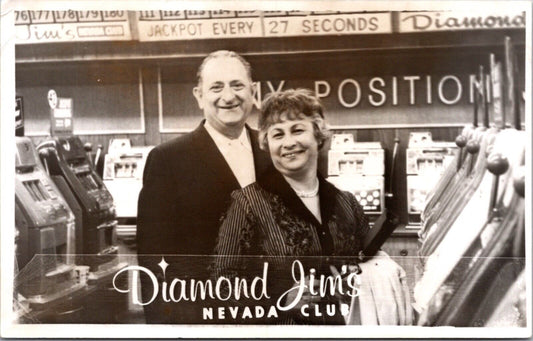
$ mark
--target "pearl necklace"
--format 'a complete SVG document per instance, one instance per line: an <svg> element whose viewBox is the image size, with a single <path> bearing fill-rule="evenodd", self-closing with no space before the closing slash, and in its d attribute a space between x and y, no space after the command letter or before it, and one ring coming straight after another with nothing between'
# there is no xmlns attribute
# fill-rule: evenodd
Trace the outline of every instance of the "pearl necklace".
<svg viewBox="0 0 533 341"><path fill-rule="evenodd" d="M316 180L316 184L314 189L310 191L298 191L294 189L294 190L298 197L303 198L312 198L318 195L319 189L319 182L317 178Z"/></svg>

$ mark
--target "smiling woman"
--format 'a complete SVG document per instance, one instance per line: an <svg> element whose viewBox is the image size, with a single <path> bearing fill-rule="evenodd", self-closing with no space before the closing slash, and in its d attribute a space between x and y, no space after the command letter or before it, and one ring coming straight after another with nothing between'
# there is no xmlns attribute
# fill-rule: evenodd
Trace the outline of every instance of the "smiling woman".
<svg viewBox="0 0 533 341"><path fill-rule="evenodd" d="M270 142L268 145L270 154L274 164L281 173L289 177L305 178L308 172L313 172L316 168L318 148L317 143L314 137L312 123L308 120L300 120L294 121L285 119L286 115L282 115L282 123L276 123L269 128L267 135Z"/></svg>
<svg viewBox="0 0 533 341"><path fill-rule="evenodd" d="M307 181L315 187L317 183L316 175L318 151L322 146L328 135L323 116L323 109L321 104L311 91L303 89L287 90L280 94L275 93L267 98L263 104L262 114L259 121L261 146L264 150L268 150L277 169L281 173L290 181ZM297 187L305 187L305 184L290 184Z"/></svg>
<svg viewBox="0 0 533 341"><path fill-rule="evenodd" d="M273 273L290 273L291 256L356 256L361 249L361 242L368 230L368 222L361 207L352 194L340 191L318 174L317 167L318 152L328 137L321 103L310 90L298 89L272 93L263 103L259 120L261 148L268 151L273 162L273 168L254 183L232 193L233 202L220 229L216 253L220 255L256 255L277 256ZM313 267L317 271L298 282L303 289L302 298L291 310L280 314L279 323L344 324L342 314L331 316L324 315L311 317L303 313L308 309L314 311L322 307L335 305L340 312L342 302L338 299L343 293L332 293L322 296L313 291L314 278L332 275L333 269L326 257L318 265L315 260L305 266ZM218 257L213 267L215 276L238 276L242 278L254 273L248 257ZM296 283L276 278L269 289L274 300L282 296L284 292L295 292L290 288ZM289 295L284 299L291 301L295 299Z"/></svg>

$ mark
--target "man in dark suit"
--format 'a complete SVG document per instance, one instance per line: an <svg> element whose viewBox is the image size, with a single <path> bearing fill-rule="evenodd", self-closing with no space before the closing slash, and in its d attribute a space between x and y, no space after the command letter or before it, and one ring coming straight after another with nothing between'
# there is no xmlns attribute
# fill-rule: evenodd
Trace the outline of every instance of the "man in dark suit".
<svg viewBox="0 0 533 341"><path fill-rule="evenodd" d="M269 156L258 148L257 133L246 126L245 122L252 110L255 85L252 81L250 66L242 57L232 51L215 51L205 58L198 71L198 84L192 91L206 119L192 132L157 146L150 152L145 166L142 189L139 196L138 209L137 243L139 264L148 268L158 277L159 283L166 279L170 283L173 278L202 280L208 276L207 267L211 258L190 255L212 255L223 215L229 207L231 192L254 182L270 164ZM160 293L155 301L145 306L146 323L203 323L201 312L202 303L172 302L163 302ZM151 297L154 289L152 282L141 275L141 284L145 303ZM162 259L165 254L165 262L169 264L165 269L158 264ZM174 258L170 255L188 255Z"/></svg>

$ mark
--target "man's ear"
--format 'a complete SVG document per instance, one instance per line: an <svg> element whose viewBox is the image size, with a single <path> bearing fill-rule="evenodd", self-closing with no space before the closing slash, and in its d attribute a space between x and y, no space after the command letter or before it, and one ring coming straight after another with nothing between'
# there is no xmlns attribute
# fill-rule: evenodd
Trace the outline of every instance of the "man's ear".
<svg viewBox="0 0 533 341"><path fill-rule="evenodd" d="M252 82L251 85L252 96L254 97L256 96L258 83L256 82Z"/></svg>
<svg viewBox="0 0 533 341"><path fill-rule="evenodd" d="M197 86L193 88L193 94L197 101L199 108L203 110L202 92L202 91L199 86Z"/></svg>

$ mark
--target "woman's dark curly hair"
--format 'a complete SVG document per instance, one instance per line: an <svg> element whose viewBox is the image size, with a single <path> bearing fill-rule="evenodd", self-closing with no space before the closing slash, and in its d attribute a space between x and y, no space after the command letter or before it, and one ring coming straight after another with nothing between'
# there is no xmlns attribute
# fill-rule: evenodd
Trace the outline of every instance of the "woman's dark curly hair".
<svg viewBox="0 0 533 341"><path fill-rule="evenodd" d="M311 90L300 88L298 89L290 89L278 92L274 92L268 95L261 105L261 112L259 116L259 141L261 149L268 151L267 129L272 125L287 120L296 120L306 118L311 119L314 130L314 135L318 143L319 150L323 146L325 141L329 138L330 134L324 118L324 107L320 101Z"/></svg>

